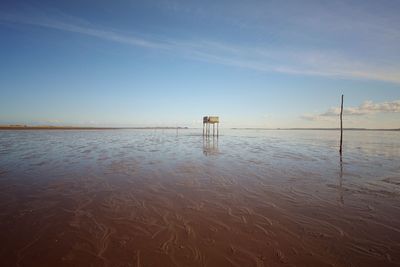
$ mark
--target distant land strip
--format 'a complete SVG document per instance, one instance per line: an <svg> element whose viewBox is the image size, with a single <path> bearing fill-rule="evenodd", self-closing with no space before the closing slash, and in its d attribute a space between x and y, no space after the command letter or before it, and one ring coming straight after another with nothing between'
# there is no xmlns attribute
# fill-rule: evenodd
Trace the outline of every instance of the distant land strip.
<svg viewBox="0 0 400 267"><path fill-rule="evenodd" d="M232 128L230 129L237 130L326 130L330 131L335 130L340 130L340 128ZM343 130L348 131L400 131L400 128L389 129L385 129L361 128L343 128Z"/></svg>
<svg viewBox="0 0 400 267"><path fill-rule="evenodd" d="M0 130L107 130L130 129L136 129L140 130L153 129L162 129L166 130L171 129L175 130L176 129L202 129L200 128L178 127L161 127L157 126L143 127L100 127L78 126L54 126L46 125L40 126L18 125L0 125ZM237 128L228 128L234 130L318 130L337 131L341 128L248 128L250 127L245 128L241 128L235 127ZM360 128L344 128L345 131L400 131L400 128L394 129L382 129Z"/></svg>
<svg viewBox="0 0 400 267"><path fill-rule="evenodd" d="M129 129L188 129L188 127L95 127L73 126L39 126L17 125L0 125L0 130L108 130Z"/></svg>

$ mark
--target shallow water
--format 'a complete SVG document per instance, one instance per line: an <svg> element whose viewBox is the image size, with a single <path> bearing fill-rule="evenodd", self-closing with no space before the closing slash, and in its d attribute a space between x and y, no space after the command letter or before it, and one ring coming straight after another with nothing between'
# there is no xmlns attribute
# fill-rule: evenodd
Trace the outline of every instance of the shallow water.
<svg viewBox="0 0 400 267"><path fill-rule="evenodd" d="M346 131L342 163L338 153L338 133L334 131L320 131L224 130L219 138L203 139L200 130L150 130L44 131L0 131L0 266L400 266L400 132L388 132Z"/></svg>

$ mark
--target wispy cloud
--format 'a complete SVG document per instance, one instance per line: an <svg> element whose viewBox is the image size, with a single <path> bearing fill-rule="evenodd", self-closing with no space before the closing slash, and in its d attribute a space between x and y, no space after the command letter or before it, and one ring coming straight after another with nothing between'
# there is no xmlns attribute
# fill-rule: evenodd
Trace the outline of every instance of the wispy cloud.
<svg viewBox="0 0 400 267"><path fill-rule="evenodd" d="M143 47L150 48L156 48L161 49L170 47L167 43L159 41L153 41L148 39L140 38L130 35L118 33L117 31L113 30L107 30L98 28L80 19L72 18L73 21L65 21L57 20L46 17L26 17L17 15L3 14L0 13L0 20L12 23L24 24L38 26L46 28L75 33L81 34L119 43Z"/></svg>
<svg viewBox="0 0 400 267"><path fill-rule="evenodd" d="M31 25L89 36L117 43L150 49L154 49L175 54L179 56L206 62L265 72L273 72L298 75L323 76L342 78L350 78L376 80L396 83L400 83L400 65L382 65L353 59L333 50L301 49L295 49L288 47L280 47L233 45L222 42L200 39L175 39L150 36L140 37L113 29L108 29L91 24L81 19L67 16L55 19L45 14L38 16L28 16L0 13L0 22L6 23Z"/></svg>
<svg viewBox="0 0 400 267"><path fill-rule="evenodd" d="M400 113L400 99L395 101L390 101L378 103L375 103L371 101L366 101L360 105L356 107L350 107L344 108L343 112L345 116L361 116L374 114L379 113ZM330 120L339 116L340 112L340 107L333 107L322 113L316 114L305 114L300 117L304 119L312 121L319 121Z"/></svg>

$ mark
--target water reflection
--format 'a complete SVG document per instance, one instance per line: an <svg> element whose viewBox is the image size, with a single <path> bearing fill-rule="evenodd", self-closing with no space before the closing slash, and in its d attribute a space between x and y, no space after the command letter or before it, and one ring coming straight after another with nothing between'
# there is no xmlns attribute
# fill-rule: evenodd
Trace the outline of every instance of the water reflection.
<svg viewBox="0 0 400 267"><path fill-rule="evenodd" d="M344 205L343 190L342 184L343 180L343 158L341 153L340 156L340 169L339 178L338 193L338 197L339 205L343 206Z"/></svg>
<svg viewBox="0 0 400 267"><path fill-rule="evenodd" d="M206 156L217 155L221 152L219 152L218 141L218 137L216 136L203 136L203 154Z"/></svg>

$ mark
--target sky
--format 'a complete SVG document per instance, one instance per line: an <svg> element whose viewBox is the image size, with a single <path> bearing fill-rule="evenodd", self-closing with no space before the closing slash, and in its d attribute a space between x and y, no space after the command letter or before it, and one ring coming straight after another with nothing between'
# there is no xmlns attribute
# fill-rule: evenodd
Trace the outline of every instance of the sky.
<svg viewBox="0 0 400 267"><path fill-rule="evenodd" d="M257 1L253 0L205 1L176 0L142 1L123 0L119 1L88 0L74 1L18 1L1 0L0 8L0 124L99 126L175 126L202 127L202 115L220 115L221 127L257 127L274 128L297 127L339 127L338 114L341 94L344 94L344 127L400 128L400 1L339 1Z"/></svg>

